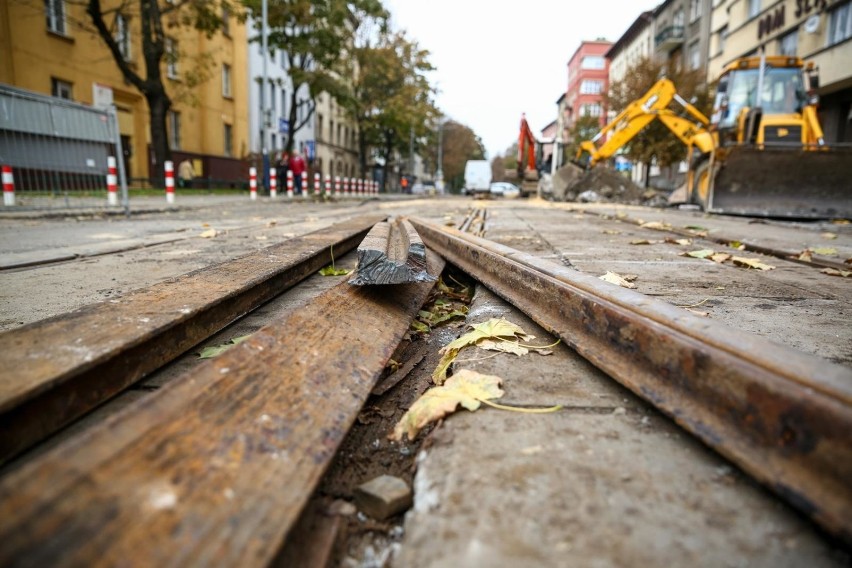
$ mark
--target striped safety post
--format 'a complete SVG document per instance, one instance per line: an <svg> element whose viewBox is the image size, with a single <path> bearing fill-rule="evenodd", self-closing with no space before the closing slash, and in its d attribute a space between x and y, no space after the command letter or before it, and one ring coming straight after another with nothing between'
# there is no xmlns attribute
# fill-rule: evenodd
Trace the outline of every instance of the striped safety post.
<svg viewBox="0 0 852 568"><path fill-rule="evenodd" d="M113 206L118 205L117 184L117 179L116 158L112 155L107 157L108 172L106 177L107 189L108 205Z"/></svg>
<svg viewBox="0 0 852 568"><path fill-rule="evenodd" d="M256 178L257 172L255 167L250 167L249 172L249 178L250 200L257 200L257 180Z"/></svg>
<svg viewBox="0 0 852 568"><path fill-rule="evenodd" d="M270 168L270 198L277 198L277 168Z"/></svg>
<svg viewBox="0 0 852 568"><path fill-rule="evenodd" d="M15 193L13 172L11 166L3 165L2 168L2 181L4 201L4 206L15 206Z"/></svg>
<svg viewBox="0 0 852 568"><path fill-rule="evenodd" d="M294 185L294 179L292 170L287 170L286 177L287 191L287 195L288 199L292 199L294 191L293 187Z"/></svg>
<svg viewBox="0 0 852 568"><path fill-rule="evenodd" d="M171 204L175 202L175 193L174 170L174 166L172 161L165 161L164 165L165 173L165 187L167 203Z"/></svg>
<svg viewBox="0 0 852 568"><path fill-rule="evenodd" d="M306 172L302 174L301 187L303 199L307 199L309 196L309 190L308 177Z"/></svg>
<svg viewBox="0 0 852 568"><path fill-rule="evenodd" d="M330 197L332 192L331 179L331 178L330 174L326 174L325 177L325 181L324 185L325 195L326 197Z"/></svg>
<svg viewBox="0 0 852 568"><path fill-rule="evenodd" d="M348 177L344 177L343 180L343 188L344 196L346 197L350 197L350 180Z"/></svg>
<svg viewBox="0 0 852 568"><path fill-rule="evenodd" d="M334 190L335 196L339 198L341 195L341 180L339 176L335 176L334 185Z"/></svg>
<svg viewBox="0 0 852 568"><path fill-rule="evenodd" d="M314 175L314 195L315 197L319 197L321 193L321 178L320 173L316 172Z"/></svg>
<svg viewBox="0 0 852 568"><path fill-rule="evenodd" d="M358 186L358 196L363 198L364 194L364 180L360 177L357 182Z"/></svg>

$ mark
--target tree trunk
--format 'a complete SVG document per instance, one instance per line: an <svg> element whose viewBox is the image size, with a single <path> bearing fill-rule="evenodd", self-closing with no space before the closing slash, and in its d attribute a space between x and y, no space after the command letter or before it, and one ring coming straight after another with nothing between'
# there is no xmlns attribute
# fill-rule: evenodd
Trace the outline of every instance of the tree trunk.
<svg viewBox="0 0 852 568"><path fill-rule="evenodd" d="M154 187L164 187L164 165L166 161L171 160L171 153L168 141L166 123L167 113L172 103L164 91L154 91L147 93L146 98L148 103L151 129L151 140L153 156L153 162L150 167L149 176Z"/></svg>

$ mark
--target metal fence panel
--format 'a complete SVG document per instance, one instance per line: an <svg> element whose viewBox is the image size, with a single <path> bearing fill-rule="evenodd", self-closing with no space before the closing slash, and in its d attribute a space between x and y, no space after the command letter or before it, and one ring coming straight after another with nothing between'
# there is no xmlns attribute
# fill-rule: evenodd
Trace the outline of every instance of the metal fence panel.
<svg viewBox="0 0 852 568"><path fill-rule="evenodd" d="M121 163L122 151L115 109L99 109L6 86L0 84L0 163L6 172L11 167L11 177L14 181L14 198L9 198L8 187L4 185L4 206L1 210L123 207L126 213L129 209L126 181ZM110 157L117 158L119 166L112 165L113 174L117 177L116 191L109 195L107 179L110 172Z"/></svg>

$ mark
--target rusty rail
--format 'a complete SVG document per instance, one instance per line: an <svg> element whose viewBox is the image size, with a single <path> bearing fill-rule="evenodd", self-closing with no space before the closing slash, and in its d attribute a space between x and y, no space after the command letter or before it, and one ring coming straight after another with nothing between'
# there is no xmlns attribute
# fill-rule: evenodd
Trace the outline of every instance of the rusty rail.
<svg viewBox="0 0 852 568"><path fill-rule="evenodd" d="M673 233L684 237L699 238L727 246L734 242L739 242L744 250L761 254L808 266L822 268L833 268L839 270L848 270L850 265L835 261L825 258L811 258L811 260L804 260L799 258L801 251L791 251L764 246L753 242L744 241L740 238L733 238L722 235L712 235L706 232L670 226L667 226L663 229L653 229L658 231ZM582 213L598 217L607 220L616 220L642 227L644 222L639 219L634 219L628 216L622 217L615 216L608 213L599 212L586 209L574 209Z"/></svg>
<svg viewBox="0 0 852 568"><path fill-rule="evenodd" d="M421 239L409 221L399 218L390 221L376 224L370 231L357 249L358 262L355 275L349 280L350 284L362 286L366 285L395 284L436 281L436 277L429 275L426 269L425 247Z"/></svg>
<svg viewBox="0 0 852 568"><path fill-rule="evenodd" d="M142 566L267 566L279 549L404 334L433 287L433 282L391 287L355 287L343 281L301 309L292 311L220 356L203 363L82 436L70 439L0 479L0 566L83 566L132 564ZM428 270L440 274L445 262L429 252Z"/></svg>
<svg viewBox="0 0 852 568"><path fill-rule="evenodd" d="M417 219L411 219L427 246L510 302L622 384L673 418L678 424L729 459L836 536L852 543L852 370L696 316L674 306L475 236Z"/></svg>
<svg viewBox="0 0 852 568"><path fill-rule="evenodd" d="M369 215L336 224L329 228L304 235L240 258L196 271L129 294L118 299L90 305L78 310L0 334L0 464L123 390L153 370L160 367L238 318L315 272L330 261L332 247L337 256L353 249L374 224L385 219L385 215Z"/></svg>

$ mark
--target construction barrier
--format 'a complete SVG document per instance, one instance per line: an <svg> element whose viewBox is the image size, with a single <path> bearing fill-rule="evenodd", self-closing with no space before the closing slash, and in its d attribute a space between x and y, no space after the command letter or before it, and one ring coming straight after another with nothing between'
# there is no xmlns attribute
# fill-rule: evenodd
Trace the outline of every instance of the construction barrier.
<svg viewBox="0 0 852 568"><path fill-rule="evenodd" d="M321 193L321 178L320 173L315 173L314 176L314 195L315 197L319 197Z"/></svg>
<svg viewBox="0 0 852 568"><path fill-rule="evenodd" d="M334 183L334 192L335 196L339 198L341 195L341 180L339 176L335 176Z"/></svg>
<svg viewBox="0 0 852 568"><path fill-rule="evenodd" d="M15 195L14 178L11 166L3 165L2 168L2 179L4 202L4 206L15 206Z"/></svg>
<svg viewBox="0 0 852 568"><path fill-rule="evenodd" d="M270 168L270 178L269 182L270 186L270 198L277 198L277 172L276 168Z"/></svg>
<svg viewBox="0 0 852 568"><path fill-rule="evenodd" d="M292 199L293 197L294 178L292 170L287 169L286 175L287 195L288 199Z"/></svg>
<svg viewBox="0 0 852 568"><path fill-rule="evenodd" d="M250 200L257 200L257 182L256 175L257 171L255 167L249 167L249 178Z"/></svg>
<svg viewBox="0 0 852 568"><path fill-rule="evenodd" d="M172 204L175 202L175 193L174 170L174 165L172 161L165 161L164 165L165 179L165 190L167 203Z"/></svg>
<svg viewBox="0 0 852 568"><path fill-rule="evenodd" d="M114 156L107 156L108 172L106 177L107 185L107 191L108 205L113 206L118 205L118 196L116 160Z"/></svg>

